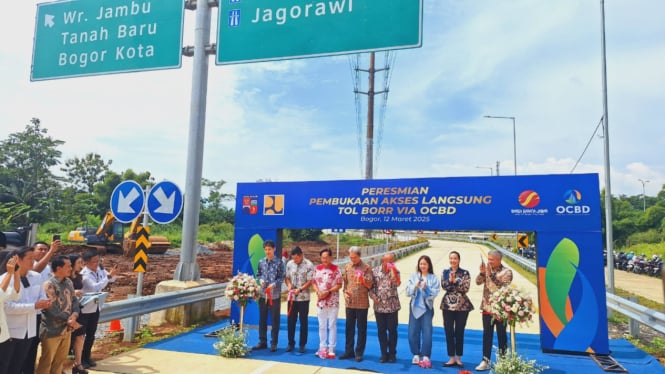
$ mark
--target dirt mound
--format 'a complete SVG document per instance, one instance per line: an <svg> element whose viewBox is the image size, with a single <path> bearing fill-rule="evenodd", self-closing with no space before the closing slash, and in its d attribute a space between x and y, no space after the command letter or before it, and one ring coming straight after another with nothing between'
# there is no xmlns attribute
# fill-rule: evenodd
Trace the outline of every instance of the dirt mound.
<svg viewBox="0 0 665 374"><path fill-rule="evenodd" d="M197 262L200 268L202 278L207 278L219 283L228 281L232 277L233 251L226 243L214 243L206 247L211 250L197 255ZM108 268L118 265L118 272L119 278L106 289L109 293L108 301L122 300L126 299L128 294L136 294L138 273L134 271L133 258L129 258L119 254L106 253L101 255L101 263ZM143 277L142 295L153 295L157 283L168 280L172 280L180 258L178 250L170 250L165 255L149 255L147 267ZM335 255L336 250L335 245L331 245L325 242L311 241L292 243L286 248L287 252L296 245L302 249L306 258L316 264L320 264L319 253L322 248L331 248ZM58 254L66 254L83 253L88 249L84 246L78 245L66 245L61 248ZM340 249L340 254L346 253L346 247Z"/></svg>

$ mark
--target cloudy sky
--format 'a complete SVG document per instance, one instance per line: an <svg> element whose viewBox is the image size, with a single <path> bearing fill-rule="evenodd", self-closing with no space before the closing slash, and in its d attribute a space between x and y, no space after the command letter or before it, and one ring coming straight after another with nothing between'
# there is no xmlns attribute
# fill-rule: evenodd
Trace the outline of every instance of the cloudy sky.
<svg viewBox="0 0 665 374"><path fill-rule="evenodd" d="M383 122L375 124L375 179L425 177L480 176L495 174L498 161L500 175L513 175L513 128L510 119L486 119L484 115L516 117L517 174L570 173L579 158L575 173L599 173L602 186L604 181L602 128L594 135L603 112L600 1L578 0L537 1L533 0L424 0L423 47L394 51ZM360 96L357 109L351 66L356 56L340 56L236 65L216 66L211 56L209 72L203 174L206 179L227 181L226 193L234 193L236 182L356 179L363 178L366 97ZM185 56L180 69L29 82L37 1L15 1L0 28L3 41L0 45L0 140L23 129L32 117L38 117L51 136L66 142L61 149L65 159L93 152L113 161L112 170L150 171L157 180L168 179L185 188L192 66L191 58ZM611 181L613 195L641 195L643 185L637 179L648 180L646 194L653 197L665 183L665 122L665 2L658 0L607 0L606 21ZM186 11L183 45L192 45L195 13ZM360 73L360 91L367 90L367 74ZM360 67L367 69L367 54L359 56ZM384 76L378 74L376 90L383 89ZM385 55L377 52L377 64L383 67ZM377 122L383 98L377 97ZM358 109L363 123L356 123Z"/></svg>

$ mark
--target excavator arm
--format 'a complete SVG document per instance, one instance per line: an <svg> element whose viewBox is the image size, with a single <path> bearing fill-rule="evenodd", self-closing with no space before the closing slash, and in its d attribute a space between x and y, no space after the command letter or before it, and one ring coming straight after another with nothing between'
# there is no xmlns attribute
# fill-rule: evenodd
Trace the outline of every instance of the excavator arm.
<svg viewBox="0 0 665 374"><path fill-rule="evenodd" d="M108 211L102 221L95 234L99 237L103 236L108 238L113 236L113 232L112 228L114 223L116 219L111 211Z"/></svg>

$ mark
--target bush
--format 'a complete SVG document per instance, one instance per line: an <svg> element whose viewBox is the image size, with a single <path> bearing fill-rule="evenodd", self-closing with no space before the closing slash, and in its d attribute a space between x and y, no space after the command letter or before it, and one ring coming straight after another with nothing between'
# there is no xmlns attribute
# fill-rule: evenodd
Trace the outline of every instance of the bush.
<svg viewBox="0 0 665 374"><path fill-rule="evenodd" d="M664 234L654 229L652 229L643 232L639 232L632 234L627 238L630 243L646 243L653 244L662 242L664 239Z"/></svg>
<svg viewBox="0 0 665 374"><path fill-rule="evenodd" d="M537 374L549 368L546 366L537 365L535 360L526 360L516 353L509 350L504 356L499 356L497 362L491 364L492 373L499 374Z"/></svg>
<svg viewBox="0 0 665 374"><path fill-rule="evenodd" d="M230 358L245 357L251 350L247 344L248 333L244 330L240 331L234 326L230 326L223 329L218 332L219 341L213 344L213 346L222 357Z"/></svg>

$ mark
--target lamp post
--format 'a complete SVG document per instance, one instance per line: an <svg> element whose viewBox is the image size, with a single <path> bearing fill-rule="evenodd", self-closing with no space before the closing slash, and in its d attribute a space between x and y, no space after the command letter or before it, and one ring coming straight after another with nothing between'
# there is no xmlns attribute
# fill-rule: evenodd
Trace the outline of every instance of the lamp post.
<svg viewBox="0 0 665 374"><path fill-rule="evenodd" d="M513 130L513 145L514 165L514 174L517 175L517 167L516 146L516 132L515 117L509 116L494 116L487 115L483 116L486 118L499 119L508 119L512 120Z"/></svg>
<svg viewBox="0 0 665 374"><path fill-rule="evenodd" d="M488 169L490 170L490 174L491 176L495 175L493 173L493 168L491 167L476 166L476 168L483 169Z"/></svg>
<svg viewBox="0 0 665 374"><path fill-rule="evenodd" d="M642 184L643 190L643 212L645 212L646 208L645 185L645 184L650 182L650 180L646 180L638 179Z"/></svg>

